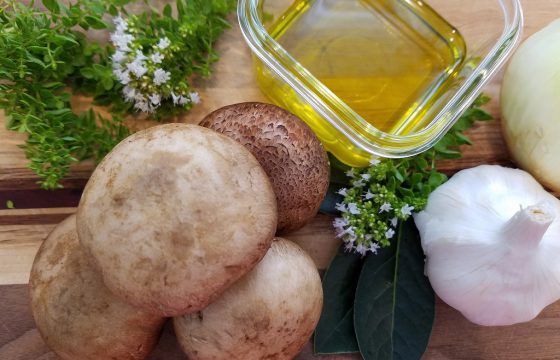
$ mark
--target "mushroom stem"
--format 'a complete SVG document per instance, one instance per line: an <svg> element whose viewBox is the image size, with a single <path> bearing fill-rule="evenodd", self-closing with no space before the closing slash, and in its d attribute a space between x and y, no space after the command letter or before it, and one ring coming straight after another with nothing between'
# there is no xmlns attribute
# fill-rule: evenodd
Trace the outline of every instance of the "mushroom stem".
<svg viewBox="0 0 560 360"><path fill-rule="evenodd" d="M505 236L505 240L510 243L519 244L523 246L537 246L541 240L556 216L552 206L547 202L542 202L535 205L520 209L503 227L503 232Z"/></svg>

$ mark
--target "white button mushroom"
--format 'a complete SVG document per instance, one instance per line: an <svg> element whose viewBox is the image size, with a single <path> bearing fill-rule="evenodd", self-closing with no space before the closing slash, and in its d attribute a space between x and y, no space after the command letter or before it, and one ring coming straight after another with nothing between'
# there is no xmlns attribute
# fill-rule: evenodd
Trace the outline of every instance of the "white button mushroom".
<svg viewBox="0 0 560 360"><path fill-rule="evenodd" d="M214 300L230 285L251 269L265 254L273 238L277 220L276 200L268 177L258 162L250 152L232 139L202 127L183 124L169 124L155 127L136 133L117 145L92 174L79 205L77 224L81 243L92 256L102 273L105 285L118 296L132 304L165 316L174 316L200 310Z"/></svg>
<svg viewBox="0 0 560 360"><path fill-rule="evenodd" d="M46 344L59 356L65 360L73 360L126 359L133 360L146 358L157 342L164 318L133 307L123 302L112 294L104 285L101 277L80 246L76 229L76 216L71 216L55 228L43 243L36 256L30 276L30 295L31 309L37 327Z"/></svg>
<svg viewBox="0 0 560 360"><path fill-rule="evenodd" d="M257 360L266 359L293 359L309 339L319 319L323 302L321 281L313 261L300 247L290 241L278 238L273 243L263 260L249 273L238 281L217 300L199 313L174 318L175 331L179 342L189 359Z"/></svg>

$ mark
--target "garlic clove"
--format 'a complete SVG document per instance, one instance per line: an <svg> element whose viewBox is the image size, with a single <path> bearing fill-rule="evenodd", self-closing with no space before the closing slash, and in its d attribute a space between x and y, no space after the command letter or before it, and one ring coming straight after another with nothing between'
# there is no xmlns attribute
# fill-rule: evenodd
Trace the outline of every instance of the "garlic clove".
<svg viewBox="0 0 560 360"><path fill-rule="evenodd" d="M435 291L442 300L460 311L471 321L483 325L507 325L532 320L546 306L560 298L560 268L557 258L560 253L560 224L557 216L560 212L560 201L548 193L529 175L523 171L495 166L484 165L476 168L461 171L430 195L426 209L415 216L415 221L420 233L423 248L427 258L426 272Z"/></svg>

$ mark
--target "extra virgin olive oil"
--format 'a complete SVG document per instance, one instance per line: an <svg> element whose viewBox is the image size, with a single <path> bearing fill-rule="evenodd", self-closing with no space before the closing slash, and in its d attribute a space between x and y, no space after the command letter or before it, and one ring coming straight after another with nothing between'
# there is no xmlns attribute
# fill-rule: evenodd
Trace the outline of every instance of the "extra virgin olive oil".
<svg viewBox="0 0 560 360"><path fill-rule="evenodd" d="M426 111L437 101L440 95L452 88L454 80L462 68L466 52L464 39L454 28L423 1L415 0L296 0L287 10L267 31L287 52L321 84L317 88L324 92L323 97L339 99L368 124L386 133L403 135L419 130L424 124ZM310 115L308 106L293 104L302 102L296 93L267 80L266 69L261 66L257 68L259 82L269 96L276 102L286 106L308 122L319 115Z"/></svg>

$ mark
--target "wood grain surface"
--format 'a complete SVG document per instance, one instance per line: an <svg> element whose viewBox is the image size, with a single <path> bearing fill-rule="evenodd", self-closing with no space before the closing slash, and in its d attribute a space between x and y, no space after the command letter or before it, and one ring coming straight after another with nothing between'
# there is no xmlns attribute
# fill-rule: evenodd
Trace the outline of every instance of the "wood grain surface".
<svg viewBox="0 0 560 360"><path fill-rule="evenodd" d="M30 267L37 249L50 230L63 218L74 212L82 190L94 165L88 162L74 166L68 179L64 181L65 190L53 192L38 189L36 176L29 170L23 152L18 147L25 139L23 135L7 131L0 125L0 286L0 313L0 360L51 360L57 358L45 346L35 328L28 308L27 285ZM509 327L479 327L468 322L459 313L438 300L436 308L436 319L430 343L424 359L443 360L493 360L560 359L560 302L550 306L536 319L528 323ZM267 101L256 86L249 50L235 25L221 40L218 46L222 59L216 64L213 77L208 80L198 80L195 85L204 100L189 114L177 120L196 124L207 113L221 106L243 101ZM469 134L475 145L464 149L464 157L460 160L440 162L439 168L450 174L462 169L485 163L511 165L500 131L498 102L501 74L485 90L493 99L487 109L496 117L496 121L477 125ZM306 227L287 237L301 245L314 259L318 268L324 270L338 245L330 226L331 216L319 215ZM560 16L560 0L522 0L526 17L525 38ZM170 328L165 328L159 346L149 359L184 359L177 346ZM358 355L343 355L314 358L309 344L297 359L305 360L310 358L341 360L359 359ZM455 1L445 5L453 16L461 17L461 2ZM87 107L88 99L74 98L75 108ZM133 128L141 128L152 124L145 121L130 122ZM6 200L13 200L17 209L5 209ZM483 26L476 31L483 32L487 30ZM0 114L0 123L5 121ZM446 1L433 0L442 4Z"/></svg>

